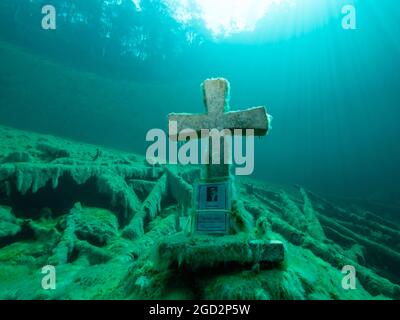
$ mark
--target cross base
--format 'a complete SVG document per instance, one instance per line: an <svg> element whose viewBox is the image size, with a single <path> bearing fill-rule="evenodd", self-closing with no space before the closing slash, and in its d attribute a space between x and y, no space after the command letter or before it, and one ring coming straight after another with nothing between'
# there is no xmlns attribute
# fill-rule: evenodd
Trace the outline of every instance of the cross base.
<svg viewBox="0 0 400 320"><path fill-rule="evenodd" d="M211 237L200 235L189 237L181 233L165 238L160 244L158 250L159 262L169 268L183 268L195 271L201 269L206 269L224 267L228 264L246 268L250 268L257 264L262 268L269 268L278 265L284 261L285 255L285 249L283 243L279 241L274 241L257 239L253 239L244 234L234 235L229 235L221 237Z"/></svg>

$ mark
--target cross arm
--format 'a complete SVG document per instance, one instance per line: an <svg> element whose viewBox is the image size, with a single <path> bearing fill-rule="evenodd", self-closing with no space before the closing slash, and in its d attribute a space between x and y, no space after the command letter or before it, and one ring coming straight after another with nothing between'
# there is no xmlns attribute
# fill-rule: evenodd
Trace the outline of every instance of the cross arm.
<svg viewBox="0 0 400 320"><path fill-rule="evenodd" d="M186 129L191 129L199 133L203 129L216 129L220 130L227 129L233 130L234 129L254 129L255 136L263 136L267 134L270 124L270 118L266 111L265 107L256 107L241 111L233 111L224 113L215 117L211 117L207 114L171 113L168 117L169 122L173 121L176 122L177 128L177 134ZM177 138L173 133L170 138Z"/></svg>
<svg viewBox="0 0 400 320"><path fill-rule="evenodd" d="M255 136L262 136L266 135L269 129L270 125L270 116L268 115L265 107L256 107L241 111L232 111L224 114L224 124L225 128L232 129L254 129Z"/></svg>

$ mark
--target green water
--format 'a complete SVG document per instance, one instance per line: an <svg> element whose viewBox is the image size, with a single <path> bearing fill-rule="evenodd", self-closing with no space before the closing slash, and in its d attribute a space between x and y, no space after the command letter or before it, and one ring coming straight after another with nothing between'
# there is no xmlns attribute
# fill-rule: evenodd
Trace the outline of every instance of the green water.
<svg viewBox="0 0 400 320"><path fill-rule="evenodd" d="M398 0L320 1L299 1L299 6L284 13L268 15L259 22L255 31L215 38L201 21L192 21L184 25L172 17L174 10L157 1L141 0L139 11L132 1L2 0L0 6L0 124L35 131L57 135L144 154L148 145L145 141L146 132L154 127L166 129L168 112L200 112L204 110L199 84L208 77L223 76L231 82L231 104L234 109L265 105L274 118L273 129L267 137L256 141L255 177L271 182L302 185L322 194L346 198L359 197L392 205L399 204L400 155L399 148L400 17ZM41 26L43 4L53 4L57 10L57 29L44 31ZM354 4L357 11L357 30L343 30L341 9L344 4Z"/></svg>

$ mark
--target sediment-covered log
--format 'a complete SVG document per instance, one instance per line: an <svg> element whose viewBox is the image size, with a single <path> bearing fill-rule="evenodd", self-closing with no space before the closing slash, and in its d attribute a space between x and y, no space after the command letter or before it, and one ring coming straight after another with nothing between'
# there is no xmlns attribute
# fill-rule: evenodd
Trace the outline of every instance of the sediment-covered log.
<svg viewBox="0 0 400 320"><path fill-rule="evenodd" d="M144 225L146 219L152 220L158 215L161 210L161 206L164 199L166 199L167 195L168 186L167 185L167 174L164 174L158 181L151 192L143 203L141 207L135 214L129 224L124 228L123 232L123 236L129 239L134 239L144 234Z"/></svg>

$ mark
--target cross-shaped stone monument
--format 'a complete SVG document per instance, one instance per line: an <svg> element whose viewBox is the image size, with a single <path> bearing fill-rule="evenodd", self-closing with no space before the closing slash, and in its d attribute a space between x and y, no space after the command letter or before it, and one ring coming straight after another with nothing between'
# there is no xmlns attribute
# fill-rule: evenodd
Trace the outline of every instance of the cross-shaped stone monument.
<svg viewBox="0 0 400 320"><path fill-rule="evenodd" d="M223 163L224 153L219 151L220 164L209 163L205 167L203 178L196 185L193 195L192 236L179 232L164 239L160 242L157 252L160 260L166 263L169 268L182 268L194 271L201 269L210 269L231 264L240 266L244 268L251 267L271 267L284 261L285 251L283 243L279 241L268 240L264 235L260 237L250 226L246 233L242 232L234 233L233 230L240 230L235 222L241 213L237 206L232 205L234 196L232 187L233 181L228 164ZM179 136L179 132L191 129L198 133L204 129L216 129L220 131L224 129L254 129L254 135L262 136L267 133L269 126L269 118L264 107L259 107L235 112L229 111L229 82L224 79L208 79L203 84L204 97L207 113L198 115L188 114L169 114L169 120L177 123L178 130L175 136L170 134L171 140L184 139L185 135ZM224 234L224 237L210 239L209 234ZM212 145L209 143L209 154L212 154ZM220 145L220 149L225 148Z"/></svg>
<svg viewBox="0 0 400 320"><path fill-rule="evenodd" d="M230 88L229 83L226 79L220 78L206 80L203 84L204 101L207 113L205 114L177 114L173 113L169 115L169 122L174 121L177 125L177 133L189 129L193 130L200 134L202 130L207 129L211 130L216 129L220 131L226 129L230 130L233 136L235 129L254 129L254 136L263 136L268 132L269 126L269 118L264 107L258 107L240 111L230 111L229 101L230 93ZM192 228L194 232L205 233L217 233L228 234L231 230L229 217L232 209L231 205L232 201L232 182L230 170L230 164L224 163L224 143L220 143L220 150L213 150L211 140L209 146L209 164L206 165L206 169L203 178L197 185L194 194L194 199L195 213L193 218ZM218 152L219 160L219 164L213 163L212 158L214 157L213 153ZM170 136L171 139L179 139L179 136Z"/></svg>

